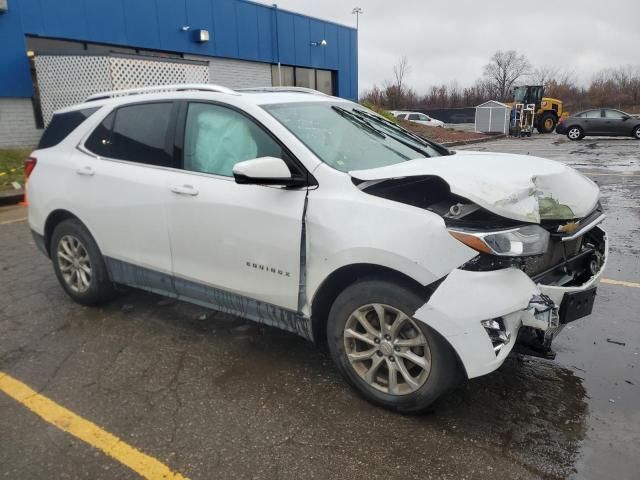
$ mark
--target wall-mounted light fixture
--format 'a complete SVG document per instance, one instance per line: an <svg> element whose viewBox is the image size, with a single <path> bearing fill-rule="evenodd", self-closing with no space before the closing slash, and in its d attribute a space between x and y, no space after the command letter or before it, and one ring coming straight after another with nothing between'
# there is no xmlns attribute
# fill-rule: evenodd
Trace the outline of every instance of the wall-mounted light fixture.
<svg viewBox="0 0 640 480"><path fill-rule="evenodd" d="M313 41L311 42L311 46L321 46L323 47L328 45L328 42L324 39L323 39L319 41Z"/></svg>
<svg viewBox="0 0 640 480"><path fill-rule="evenodd" d="M3 14L7 12L8 10L8 0L0 0L0 14Z"/></svg>
<svg viewBox="0 0 640 480"><path fill-rule="evenodd" d="M195 30L195 40L200 43L204 43L209 41L210 39L209 31L204 29L197 29L199 30Z"/></svg>
<svg viewBox="0 0 640 480"><path fill-rule="evenodd" d="M195 42L202 43L208 42L210 39L210 35L208 30L204 29L192 29L192 27L187 25L183 25L185 26L180 27L180 31L185 32L193 32L193 39Z"/></svg>

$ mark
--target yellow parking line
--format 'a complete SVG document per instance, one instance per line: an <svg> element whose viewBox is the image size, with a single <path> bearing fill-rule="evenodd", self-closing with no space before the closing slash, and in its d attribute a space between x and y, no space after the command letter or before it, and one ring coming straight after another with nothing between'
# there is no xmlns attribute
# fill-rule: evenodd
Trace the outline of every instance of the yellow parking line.
<svg viewBox="0 0 640 480"><path fill-rule="evenodd" d="M68 433L82 440L128 467L146 479L186 480L183 476L172 471L161 462L139 451L103 429L68 410L33 390L21 382L0 371L0 390L39 416L47 422Z"/></svg>
<svg viewBox="0 0 640 480"><path fill-rule="evenodd" d="M600 281L603 283L622 286L634 288L640 288L640 283L631 282L618 280L604 278Z"/></svg>

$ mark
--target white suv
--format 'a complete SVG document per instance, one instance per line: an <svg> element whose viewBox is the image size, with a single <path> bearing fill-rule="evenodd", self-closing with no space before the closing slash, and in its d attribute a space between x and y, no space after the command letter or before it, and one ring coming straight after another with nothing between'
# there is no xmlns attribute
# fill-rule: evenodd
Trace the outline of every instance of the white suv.
<svg viewBox="0 0 640 480"><path fill-rule="evenodd" d="M370 401L405 413L426 408L461 377L472 378L497 370L519 339L531 353L548 354L551 340L567 322L589 314L607 255L606 234L596 225L603 219L597 186L575 170L553 161L526 156L451 151L414 135L355 103L306 90L266 88L240 92L209 85L187 85L98 94L82 104L57 112L28 162L29 223L38 246L49 256L62 287L77 302L91 306L112 298L115 284L124 284L217 309L327 343L335 363L350 383Z"/></svg>

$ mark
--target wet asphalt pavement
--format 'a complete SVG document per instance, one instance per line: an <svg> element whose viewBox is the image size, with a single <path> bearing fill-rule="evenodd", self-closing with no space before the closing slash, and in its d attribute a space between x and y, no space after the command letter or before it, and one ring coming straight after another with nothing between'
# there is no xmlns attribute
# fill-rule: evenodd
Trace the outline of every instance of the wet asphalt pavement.
<svg viewBox="0 0 640 480"><path fill-rule="evenodd" d="M220 313L138 291L128 291L106 307L95 309L72 304L58 285L48 260L35 249L26 222L20 220L17 208L0 211L0 370L192 479L227 478L265 479L330 478L482 479L637 478L640 467L640 288L602 283L593 315L568 326L555 343L556 361L512 355L498 371L465 384L444 397L431 412L417 416L400 416L375 407L360 399L339 376L326 353L295 336ZM557 159L576 167L598 182L602 190L611 245L606 278L640 283L640 142L624 139L589 139L571 143L556 134L520 140L503 140L464 148L522 153ZM104 479L137 478L129 469L81 441L53 427L0 392L0 478L75 478Z"/></svg>

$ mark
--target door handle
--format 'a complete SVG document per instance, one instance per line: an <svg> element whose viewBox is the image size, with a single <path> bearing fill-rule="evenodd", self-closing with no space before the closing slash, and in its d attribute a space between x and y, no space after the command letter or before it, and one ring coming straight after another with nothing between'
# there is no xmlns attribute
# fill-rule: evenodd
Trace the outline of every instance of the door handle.
<svg viewBox="0 0 640 480"><path fill-rule="evenodd" d="M77 169L76 172L78 175L87 176L93 176L95 173L94 169L90 166L82 166Z"/></svg>
<svg viewBox="0 0 640 480"><path fill-rule="evenodd" d="M169 189L174 193L181 195L197 196L199 192L198 191L197 189L190 185L172 185Z"/></svg>

